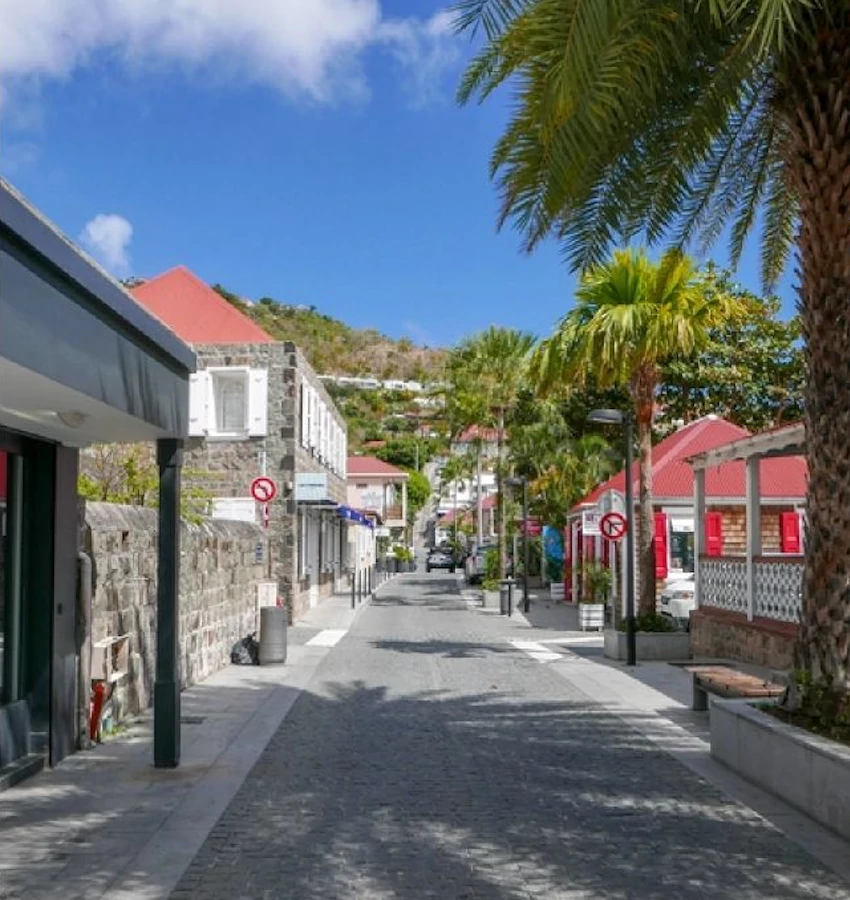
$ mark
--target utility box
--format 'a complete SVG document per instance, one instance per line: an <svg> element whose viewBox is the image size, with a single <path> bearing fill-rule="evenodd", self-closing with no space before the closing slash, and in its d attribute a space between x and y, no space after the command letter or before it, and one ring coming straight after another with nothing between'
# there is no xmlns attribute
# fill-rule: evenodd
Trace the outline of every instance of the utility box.
<svg viewBox="0 0 850 900"><path fill-rule="evenodd" d="M91 681L102 681L113 684L126 677L129 673L129 646L130 634L113 636L92 643L91 672Z"/></svg>

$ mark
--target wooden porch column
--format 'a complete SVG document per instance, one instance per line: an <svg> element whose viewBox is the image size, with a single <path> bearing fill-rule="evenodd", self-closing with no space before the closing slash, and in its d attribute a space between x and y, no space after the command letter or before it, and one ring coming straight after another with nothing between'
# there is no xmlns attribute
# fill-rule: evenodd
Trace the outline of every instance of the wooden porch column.
<svg viewBox="0 0 850 900"><path fill-rule="evenodd" d="M746 464L746 564L747 586L747 616L750 621L754 618L756 585L755 580L755 566L754 557L759 556L762 550L760 503L760 456L747 457Z"/></svg>
<svg viewBox="0 0 850 900"><path fill-rule="evenodd" d="M577 566L580 565L578 539L577 523L574 519L570 524L571 558L571 570L570 574L571 580L571 602L576 604L578 595L578 583Z"/></svg>
<svg viewBox="0 0 850 900"><path fill-rule="evenodd" d="M706 544L705 533L706 506L705 495L705 469L697 468L694 472L694 572L695 594L695 608L702 606L701 599L700 557L705 551Z"/></svg>

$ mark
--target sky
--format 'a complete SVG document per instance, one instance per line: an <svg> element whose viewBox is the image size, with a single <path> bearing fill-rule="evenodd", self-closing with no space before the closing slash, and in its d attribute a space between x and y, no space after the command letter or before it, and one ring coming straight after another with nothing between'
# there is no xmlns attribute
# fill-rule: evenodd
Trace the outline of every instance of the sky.
<svg viewBox="0 0 850 900"><path fill-rule="evenodd" d="M458 107L453 96L464 65L475 50L468 36L454 34L446 7L425 0L16 0L0 3L0 173L116 277L150 277L178 264L251 300L269 296L286 303L309 305L352 324L433 346L447 346L494 323L545 335L569 308L575 282L552 242L527 257L515 232L496 230L497 194L488 174L489 155L508 117L510 97L506 92L480 106ZM747 288L759 290L757 247L750 247L736 275ZM778 287L786 315L794 309L791 275ZM725 262L720 246L712 256Z"/></svg>

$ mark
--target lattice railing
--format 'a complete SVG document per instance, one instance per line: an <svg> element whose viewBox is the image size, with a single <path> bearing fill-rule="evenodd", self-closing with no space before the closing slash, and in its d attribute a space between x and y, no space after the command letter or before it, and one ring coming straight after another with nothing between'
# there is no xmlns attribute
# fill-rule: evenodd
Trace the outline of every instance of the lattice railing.
<svg viewBox="0 0 850 900"><path fill-rule="evenodd" d="M754 578L754 616L788 622L796 622L800 619L802 607L803 562L801 558L781 559L758 557L753 560ZM700 557L700 605L748 614L747 579L747 566L745 557Z"/></svg>
<svg viewBox="0 0 850 900"><path fill-rule="evenodd" d="M761 558L754 561L755 575L755 616L763 617L781 621L796 622L800 620L802 609L803 560L768 560Z"/></svg>
<svg viewBox="0 0 850 900"><path fill-rule="evenodd" d="M700 605L730 610L747 614L747 599L746 562L743 558L715 557L713 558L700 558Z"/></svg>

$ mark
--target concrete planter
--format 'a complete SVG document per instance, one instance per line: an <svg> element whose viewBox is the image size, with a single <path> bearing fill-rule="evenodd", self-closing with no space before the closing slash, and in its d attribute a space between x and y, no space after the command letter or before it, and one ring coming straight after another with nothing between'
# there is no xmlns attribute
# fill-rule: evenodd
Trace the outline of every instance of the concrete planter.
<svg viewBox="0 0 850 900"><path fill-rule="evenodd" d="M565 586L563 582L553 582L549 584L550 595L550 599L556 601L565 601Z"/></svg>
<svg viewBox="0 0 850 900"><path fill-rule="evenodd" d="M710 721L711 755L745 778L777 796L845 838L850 840L850 748L775 719L755 707L747 700L716 700L711 704Z"/></svg>
<svg viewBox="0 0 850 900"><path fill-rule="evenodd" d="M636 656L638 661L654 661L685 660L690 658L689 634L685 632L636 632ZM627 660L626 632L606 628L604 632L604 656L610 659Z"/></svg>
<svg viewBox="0 0 850 900"><path fill-rule="evenodd" d="M582 630L593 629L604 629L604 622L605 604L600 604L580 603L578 607L579 628Z"/></svg>
<svg viewBox="0 0 850 900"><path fill-rule="evenodd" d="M499 609L500 603L500 590L491 591L489 590L485 590L481 592L483 596L482 607L490 609Z"/></svg>

